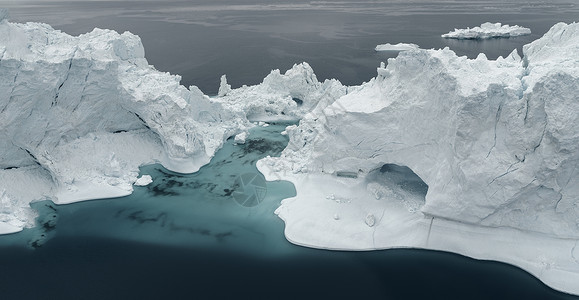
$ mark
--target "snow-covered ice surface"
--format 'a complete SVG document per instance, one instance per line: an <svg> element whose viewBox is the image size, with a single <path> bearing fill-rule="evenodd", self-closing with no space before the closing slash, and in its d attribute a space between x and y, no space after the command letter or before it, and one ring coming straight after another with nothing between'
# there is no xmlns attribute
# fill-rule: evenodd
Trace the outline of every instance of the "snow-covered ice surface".
<svg viewBox="0 0 579 300"><path fill-rule="evenodd" d="M297 196L283 201L277 213L286 223L285 235L292 243L319 248L359 250L399 247L415 247L451 251L477 258L507 262L523 268L554 288L575 294L579 294L579 177L576 172L579 155L579 105L577 94L579 87L579 23L554 25L541 39L524 47L523 59L514 51L508 57L490 61L482 54L474 60L458 56L450 49L405 51L378 69L378 76L325 107L321 103L297 125L286 128L290 142L279 158L264 158L257 164L268 180L284 179L295 183ZM394 185L375 179L386 174L383 169L392 166L408 167L428 185L426 196L412 193L413 187L404 182Z"/></svg>
<svg viewBox="0 0 579 300"><path fill-rule="evenodd" d="M531 34L531 30L527 28L516 25L512 26L508 25L503 25L500 23L494 23L486 22L476 27L464 29L456 29L448 33L441 35L443 38L464 39L478 39L501 38L505 38Z"/></svg>
<svg viewBox="0 0 579 300"><path fill-rule="evenodd" d="M139 166L158 162L172 171L187 173L194 172L207 163L228 137L242 137L252 125L247 118L260 120L298 119L321 100L328 104L347 90L336 80L319 83L308 64L296 65L284 74L274 70L259 86L231 89L223 76L219 97L208 98L195 86L187 88L179 84L180 77L157 71L147 63L141 41L138 37L128 32L122 34L109 30L95 29L91 32L74 37L39 23L18 24L2 19L0 23L0 146L0 204L0 233L10 233L32 225L36 213L29 207L29 202L48 199L60 204L92 199L118 197L130 194L137 179Z"/></svg>
<svg viewBox="0 0 579 300"><path fill-rule="evenodd" d="M405 51L409 50L418 49L419 47L418 45L410 43L401 43L395 44L385 43L387 44L382 44L378 45L375 47L375 51Z"/></svg>

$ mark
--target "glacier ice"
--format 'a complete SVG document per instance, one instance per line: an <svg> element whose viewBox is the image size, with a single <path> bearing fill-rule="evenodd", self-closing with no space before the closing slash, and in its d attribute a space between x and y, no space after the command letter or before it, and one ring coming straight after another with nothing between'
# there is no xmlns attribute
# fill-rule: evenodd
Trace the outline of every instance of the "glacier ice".
<svg viewBox="0 0 579 300"><path fill-rule="evenodd" d="M459 57L449 49L404 51L377 69L378 76L359 87L350 88L347 94L328 105L322 102L296 126L287 127L290 143L279 157L261 159L257 164L268 180L281 179L293 181L298 196L283 201L276 212L286 223L285 236L294 243L314 247L336 249L374 249L396 247L417 247L453 251L474 257L508 262L524 268L555 288L578 294L579 262L572 254L579 239L579 177L576 172L579 159L579 97L579 24L559 24L552 27L543 37L524 47L522 59L515 49L508 57L489 61L483 53L475 59ZM410 168L428 187L426 195L396 193L387 185L371 180L371 175L387 163ZM328 193L349 201L328 201ZM372 228L367 226L370 214L374 219ZM355 176L338 176L347 173Z"/></svg>
<svg viewBox="0 0 579 300"><path fill-rule="evenodd" d="M378 45L375 47L375 51L405 51L409 50L418 49L419 47L418 45L410 43L401 43L395 44L385 43L387 44L382 44Z"/></svg>
<svg viewBox="0 0 579 300"><path fill-rule="evenodd" d="M455 29L455 30L442 35L440 35L444 38L461 39L478 39L501 38L505 38L531 34L531 30L527 28L516 25L512 26L508 25L503 25L500 23L494 23L486 22L476 27L464 29Z"/></svg>

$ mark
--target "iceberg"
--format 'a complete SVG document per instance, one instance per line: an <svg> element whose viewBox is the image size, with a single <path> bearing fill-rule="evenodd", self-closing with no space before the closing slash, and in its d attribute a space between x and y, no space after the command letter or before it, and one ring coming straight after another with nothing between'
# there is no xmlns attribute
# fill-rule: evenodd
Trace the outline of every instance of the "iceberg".
<svg viewBox="0 0 579 300"><path fill-rule="evenodd" d="M505 38L531 34L531 30L527 28L516 25L512 26L508 25L503 25L500 23L493 23L487 22L480 25L480 27L476 27L464 29L456 29L448 33L441 35L443 38L462 39L478 39L501 38Z"/></svg>
<svg viewBox="0 0 579 300"><path fill-rule="evenodd" d="M111 30L95 29L91 32L74 37L39 23L20 24L8 22L5 15L0 14L4 18L0 23L0 149L0 233L11 233L33 225L36 214L29 206L32 201L51 200L58 205L92 199L118 197L131 194L134 183L144 183L142 178L137 181L139 166L158 163L173 171L184 173L194 172L207 163L228 138L233 136L242 137L253 125L248 119L257 120L298 119L320 101L331 102L347 91L337 80L318 82L308 64L298 64L284 74L277 70L273 72L259 86L231 89L223 75L218 97L205 96L195 85L187 88L179 84L180 77L155 70L145 59L143 47L139 37L128 32L121 34Z"/></svg>
<svg viewBox="0 0 579 300"><path fill-rule="evenodd" d="M296 186L297 196L284 200L276 212L286 223L285 235L292 243L324 249L365 250L399 247L415 247L456 252L476 258L503 261L521 267L556 289L579 295L579 179L576 168L579 158L579 103L576 95L579 88L579 23L555 25L541 38L524 47L522 59L515 49L508 57L489 61L483 53L475 59L459 57L450 49L405 51L381 66L376 77L326 106L321 102L295 126L285 129L291 140L279 158L268 157L258 161L257 166L268 180L289 180Z"/></svg>
<svg viewBox="0 0 579 300"><path fill-rule="evenodd" d="M384 44L378 45L375 47L375 51L405 51L417 49L419 48L419 46L415 44L409 43L403 43L393 44L388 43Z"/></svg>

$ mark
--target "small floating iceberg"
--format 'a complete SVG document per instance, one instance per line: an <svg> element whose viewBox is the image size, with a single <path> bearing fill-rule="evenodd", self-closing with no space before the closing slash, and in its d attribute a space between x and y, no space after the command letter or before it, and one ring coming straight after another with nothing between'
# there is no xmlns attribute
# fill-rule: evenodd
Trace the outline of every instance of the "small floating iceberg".
<svg viewBox="0 0 579 300"><path fill-rule="evenodd" d="M152 177L149 175L143 175L134 182L134 185L139 186L146 186L153 182Z"/></svg>
<svg viewBox="0 0 579 300"><path fill-rule="evenodd" d="M531 34L531 30L527 28L516 25L512 26L508 25L503 25L500 23L493 23L487 22L482 24L478 27L463 29L456 29L448 33L441 35L443 38L464 39L479 39L502 38L507 38L516 36L527 35Z"/></svg>
<svg viewBox="0 0 579 300"><path fill-rule="evenodd" d="M393 44L388 43L384 44L378 45L375 47L375 51L406 51L416 49L420 48L419 47L418 45L410 43L403 43Z"/></svg>

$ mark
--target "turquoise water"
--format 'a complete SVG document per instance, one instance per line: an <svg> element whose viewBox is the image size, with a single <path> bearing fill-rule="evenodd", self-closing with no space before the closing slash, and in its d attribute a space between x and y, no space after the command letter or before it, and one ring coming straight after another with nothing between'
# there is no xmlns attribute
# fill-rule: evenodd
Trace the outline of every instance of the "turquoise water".
<svg viewBox="0 0 579 300"><path fill-rule="evenodd" d="M7 238L0 238L0 243L24 244L22 240L27 239L26 244L31 247L38 247L56 236L67 237L86 236L133 241L155 244L194 247L224 247L244 251L269 250L265 253L275 253L287 251L290 245L283 237L283 222L273 214L281 200L296 195L293 184L283 181L266 182L266 192L263 201L258 205L251 207L242 206L235 201L236 179L245 174L263 177L254 166L257 160L268 155L278 155L287 146L288 138L280 134L288 124L273 124L268 127L256 127L252 129L246 143L237 145L230 139L208 164L193 174L181 174L169 171L160 165L142 166L140 173L152 175L153 183L144 187L135 186L133 194L127 197L89 201L69 205L57 206L49 202L34 203L34 207L40 212L38 227Z"/></svg>

